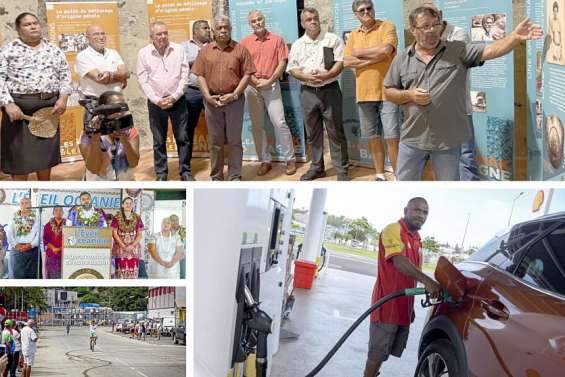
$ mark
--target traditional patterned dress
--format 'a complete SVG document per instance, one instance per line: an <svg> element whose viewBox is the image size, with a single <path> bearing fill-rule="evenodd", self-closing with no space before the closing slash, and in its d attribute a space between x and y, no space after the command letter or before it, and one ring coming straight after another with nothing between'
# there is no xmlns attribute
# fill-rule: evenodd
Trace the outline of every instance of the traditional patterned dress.
<svg viewBox="0 0 565 377"><path fill-rule="evenodd" d="M65 224L65 218L58 222L55 218L53 218L44 226L43 233L43 243L46 255L46 278L51 279L61 279L61 250L55 253L52 249L48 247L50 243L53 247L61 249L62 247L62 229Z"/></svg>
<svg viewBox="0 0 565 377"><path fill-rule="evenodd" d="M69 210L69 214L66 223L67 226L77 226L82 227L86 226L91 227L107 227L105 212L101 209L92 207L90 210L86 210L81 206L74 206Z"/></svg>
<svg viewBox="0 0 565 377"><path fill-rule="evenodd" d="M113 255L115 258L116 278L121 279L137 279L139 274L139 264L141 252L139 243L134 249L129 251L119 245L118 241L114 239L113 248ZM133 244L138 234L143 231L144 225L139 215L133 212L129 220L125 218L120 210L112 220L111 227L116 230L120 240L126 245Z"/></svg>

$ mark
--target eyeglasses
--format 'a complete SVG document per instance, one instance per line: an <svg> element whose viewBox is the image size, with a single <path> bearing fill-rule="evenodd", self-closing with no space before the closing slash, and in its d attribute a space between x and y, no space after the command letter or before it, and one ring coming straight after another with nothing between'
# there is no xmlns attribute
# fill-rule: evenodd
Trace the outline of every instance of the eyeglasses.
<svg viewBox="0 0 565 377"><path fill-rule="evenodd" d="M420 31L429 31L436 30L444 26L442 22L438 22L430 25L415 26L414 28Z"/></svg>
<svg viewBox="0 0 565 377"><path fill-rule="evenodd" d="M370 13L373 9L373 7L372 6L368 6L368 7L360 9L359 9L355 12L361 14L366 13Z"/></svg>

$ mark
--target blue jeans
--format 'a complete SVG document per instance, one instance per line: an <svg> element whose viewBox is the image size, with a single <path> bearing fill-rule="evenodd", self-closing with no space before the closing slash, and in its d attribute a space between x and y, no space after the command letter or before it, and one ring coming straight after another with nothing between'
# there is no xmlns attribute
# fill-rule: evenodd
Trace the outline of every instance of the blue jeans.
<svg viewBox="0 0 565 377"><path fill-rule="evenodd" d="M421 150L407 145L401 142L399 145L399 149L397 165L397 181L420 181L427 161L431 160L436 181L460 181L459 175L460 147L447 150L432 151Z"/></svg>
<svg viewBox="0 0 565 377"><path fill-rule="evenodd" d="M461 147L461 153L459 166L460 172L460 181L479 181L480 179L479 169L476 161L475 154L475 147L474 128L472 116L471 114L469 117L469 122L471 129L471 139L463 143Z"/></svg>

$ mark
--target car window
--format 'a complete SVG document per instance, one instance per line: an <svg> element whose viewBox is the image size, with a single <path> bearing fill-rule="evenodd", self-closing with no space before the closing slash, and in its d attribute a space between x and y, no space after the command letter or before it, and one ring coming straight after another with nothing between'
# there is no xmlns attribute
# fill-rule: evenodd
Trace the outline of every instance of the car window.
<svg viewBox="0 0 565 377"><path fill-rule="evenodd" d="M565 227L560 227L547 236L532 245L527 251L525 256L516 270L515 274L526 282L537 286L560 294L565 295L565 254L563 251L565 247Z"/></svg>
<svg viewBox="0 0 565 377"><path fill-rule="evenodd" d="M469 257L469 259L467 260L494 263L498 265L498 263L503 263L504 259L508 259L507 252L507 242L510 232L505 234L494 238ZM491 261L496 258L496 263Z"/></svg>

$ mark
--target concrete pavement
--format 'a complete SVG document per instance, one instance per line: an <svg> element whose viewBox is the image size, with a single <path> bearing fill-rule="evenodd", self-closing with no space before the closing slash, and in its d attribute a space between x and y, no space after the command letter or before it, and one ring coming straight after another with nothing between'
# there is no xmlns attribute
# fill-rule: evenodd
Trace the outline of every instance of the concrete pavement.
<svg viewBox="0 0 565 377"><path fill-rule="evenodd" d="M290 319L284 322L283 328L300 335L298 339L282 340L278 352L272 360L272 377L304 376L322 359L346 330L370 305L371 294L375 277L329 268L316 279L312 290L297 289L295 292L296 300ZM362 376L366 359L369 330L369 322L367 318L357 329L328 364L317 376L321 377L350 376ZM427 311L419 306L420 298L416 296L416 319L411 328L408 344L401 359L392 357L381 367L381 376L413 377L417 361L417 348Z"/></svg>
<svg viewBox="0 0 565 377"><path fill-rule="evenodd" d="M35 362L31 372L33 377L63 376L76 377L106 377L110 376L129 377L186 377L186 347L169 343L165 344L139 341L118 335L112 334L109 328L99 328L97 332L98 340L94 353L90 351L89 344L88 327L72 328L68 337L63 327L45 327L41 330Z"/></svg>

